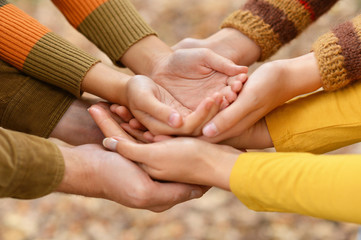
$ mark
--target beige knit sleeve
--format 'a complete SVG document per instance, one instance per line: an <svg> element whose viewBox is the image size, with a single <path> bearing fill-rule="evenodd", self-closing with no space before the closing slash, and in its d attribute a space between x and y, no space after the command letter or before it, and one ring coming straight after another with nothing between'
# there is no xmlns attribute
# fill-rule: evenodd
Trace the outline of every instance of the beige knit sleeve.
<svg viewBox="0 0 361 240"><path fill-rule="evenodd" d="M234 12L223 21L222 28L234 28L240 31L254 41L261 47L262 52L260 60L264 60L268 58L276 52L283 46L295 38L305 29L333 6L338 0L331 0L327 1L323 0L248 0L244 6L241 9Z"/></svg>

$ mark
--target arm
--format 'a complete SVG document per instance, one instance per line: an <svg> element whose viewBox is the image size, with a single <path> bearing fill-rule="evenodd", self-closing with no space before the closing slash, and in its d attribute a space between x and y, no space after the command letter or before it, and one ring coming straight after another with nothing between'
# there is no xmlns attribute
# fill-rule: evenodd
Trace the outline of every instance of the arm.
<svg viewBox="0 0 361 240"><path fill-rule="evenodd" d="M93 197L105 198L130 207L147 209L155 211L163 211L178 203L199 197L205 192L201 187L184 184L172 183L161 183L155 182L135 164L116 154L106 151L97 145L86 145L75 147L63 146L38 137L10 131L0 128L0 197L7 197L23 199L32 199L41 197L55 191Z"/></svg>
<svg viewBox="0 0 361 240"><path fill-rule="evenodd" d="M287 212L300 214L338 221L344 221L356 223L361 223L360 212L358 207L361 197L357 190L360 186L361 180L359 172L361 168L360 155L314 155L306 153L242 153L226 146L213 145L205 142L193 139L180 138L153 144L138 144L122 138L114 137L105 139L104 145L109 148L115 150L133 160L142 164L142 168L150 174L154 179L183 182L211 186L216 186L234 193L248 208L258 211Z"/></svg>
<svg viewBox="0 0 361 240"><path fill-rule="evenodd" d="M62 180L64 172L64 161L61 153L56 145L44 139L37 137L7 130L0 128L0 197L8 197L24 199L28 199L37 198L53 192Z"/></svg>
<svg viewBox="0 0 361 240"><path fill-rule="evenodd" d="M186 39L175 46L177 48L200 47L206 47L212 49L217 53L230 59L239 64L248 66L258 60L265 60L275 53L280 48L298 36L304 30L332 7L338 0L326 1L319 0L309 1L291 1L287 0L275 1L258 1L250 0L245 3L241 9L234 12L225 19L220 30L211 36L204 40Z"/></svg>
<svg viewBox="0 0 361 240"><path fill-rule="evenodd" d="M314 52L298 58L267 63L258 69L250 78L245 85L244 89L234 104L216 116L203 130L204 135L211 137L219 135L222 141L221 132L224 137L232 137L232 133L226 131L237 125L239 128L238 134L256 122L275 107L296 96L313 91L322 86L326 90L335 90L361 78L361 72L358 66L361 58L361 54L358 50L358 44L361 34L361 14L352 20L340 25L330 32L320 37L313 46ZM262 81L253 81L263 74L266 69L270 72L263 76L264 84L261 85ZM277 66L280 62L283 66ZM298 62L299 64L293 65Z"/></svg>
<svg viewBox="0 0 361 240"><path fill-rule="evenodd" d="M234 101L243 83L246 79L246 68L237 66L232 62L204 49L198 50L174 52L156 36L154 32L146 23L128 0L105 0L99 1L95 0L87 1L86 5L82 1L70 0L52 0L55 4L74 27L94 43L109 56L114 63L119 65L123 64L135 73L148 76L172 94L181 103L192 110L196 108L204 98L212 96L215 92L219 92L226 97L225 106Z"/></svg>

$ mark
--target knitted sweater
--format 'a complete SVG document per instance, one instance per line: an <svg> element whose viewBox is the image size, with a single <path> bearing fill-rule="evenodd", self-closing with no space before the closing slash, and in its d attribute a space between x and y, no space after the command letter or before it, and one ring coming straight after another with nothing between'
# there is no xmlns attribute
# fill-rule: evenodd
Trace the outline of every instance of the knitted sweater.
<svg viewBox="0 0 361 240"><path fill-rule="evenodd" d="M0 0L0 17L2 20L0 23L0 58L14 66L25 73L38 79L57 86L66 90L79 97L81 92L80 90L81 82L83 78L89 69L97 60L91 56L75 47L60 37L53 33L48 29L16 7L5 0ZM146 23L141 18L130 3L126 0L91 0L87 1L75 0L60 1L54 0L54 2L71 24L96 44L116 63L123 54L130 46L144 37L154 33Z"/></svg>
<svg viewBox="0 0 361 240"><path fill-rule="evenodd" d="M223 28L227 27L236 28L258 44L262 50L261 60L265 60L277 51L280 47L289 42L334 5L338 0L323 1L325 0L249 0L243 7L226 18L222 25ZM316 54L322 78L323 86L324 90L336 90L360 78L361 34L360 16L353 20L342 24L318 39L313 46L313 50Z"/></svg>

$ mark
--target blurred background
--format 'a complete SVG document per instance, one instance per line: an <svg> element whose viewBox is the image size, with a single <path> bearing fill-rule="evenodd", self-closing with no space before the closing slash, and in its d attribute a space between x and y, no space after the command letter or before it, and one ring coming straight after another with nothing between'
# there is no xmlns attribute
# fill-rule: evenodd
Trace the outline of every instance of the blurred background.
<svg viewBox="0 0 361 240"><path fill-rule="evenodd" d="M24 201L5 199L0 199L0 240L26 240L30 239L83 240L93 239L110 240L204 240L232 240L253 239L257 240L280 239L305 239L309 240L324 239L356 239L358 226L354 224L340 223L317 219L293 214L275 213L259 213L249 210L230 193L216 189L212 189L201 199L181 204L163 213L154 213L143 210L130 209L109 201L57 194L53 194L38 200ZM171 0L132 0L136 7L149 24L159 33L160 38L171 46L186 37L204 38L217 31L224 17L241 6L246 1L238 0ZM283 48L271 59L287 58L294 57L309 52L314 41L331 27L352 17L361 12L361 0L341 0L329 13L320 19L295 40ZM81 35L74 30L49 0L21 0L19 1L10 1L51 29L81 48L110 64L109 59ZM361 146L357 144L336 151L331 154L348 153L361 153ZM272 148L264 151L273 151ZM258 64L251 68L257 68Z"/></svg>

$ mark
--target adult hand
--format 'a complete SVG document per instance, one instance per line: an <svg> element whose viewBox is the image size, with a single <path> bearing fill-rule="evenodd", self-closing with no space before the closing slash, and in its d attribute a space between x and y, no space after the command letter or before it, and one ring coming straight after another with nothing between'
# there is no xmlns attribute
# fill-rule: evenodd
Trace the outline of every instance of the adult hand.
<svg viewBox="0 0 361 240"><path fill-rule="evenodd" d="M213 53L212 51L204 49L195 49L183 50L175 52L163 42L155 36L148 36L135 44L127 50L120 60L121 62L135 73L148 76L170 92L178 101L192 110L194 110L205 97L211 97L215 92L219 92L224 98L223 107L234 101L243 84L247 77L244 73L248 72L246 67L238 66L231 61Z"/></svg>
<svg viewBox="0 0 361 240"><path fill-rule="evenodd" d="M221 108L225 108L237 98L237 94L241 89L243 84L247 79L247 74L248 68L236 65L231 61L205 48L200 48L196 49L182 49L158 59L150 76L153 80L166 89L176 99L185 106L194 111L202 100L207 97L211 97L215 92L219 92L224 98Z"/></svg>
<svg viewBox="0 0 361 240"><path fill-rule="evenodd" d="M181 41L173 46L173 50L191 48L207 48L224 57L227 58L240 65L249 66L251 65L259 59L261 54L261 49L256 43L236 29L230 28L223 28L214 34L205 39L201 39L187 38Z"/></svg>
<svg viewBox="0 0 361 240"><path fill-rule="evenodd" d="M84 145L70 148L69 147L59 146L65 160L65 174L62 182L56 191L111 200L128 207L147 209L152 211L159 212L166 210L177 204L195 198L200 198L203 194L204 190L199 186L176 183L161 183L153 180L135 163L126 159L118 154L104 150L100 145Z"/></svg>
<svg viewBox="0 0 361 240"><path fill-rule="evenodd" d="M138 144L133 141L118 135L121 128L116 122L112 120L110 115L106 113L104 109L100 109L95 115L91 112L94 119L101 129L105 136L113 138L106 138L103 143L105 147L114 151L116 150L122 155L130 157L130 159L141 164L140 166L154 178L159 180L172 181L211 186L215 186L229 190L228 184L230 172L240 152L237 150L228 146L215 145L193 138L177 138L157 143L145 144Z"/></svg>
<svg viewBox="0 0 361 240"><path fill-rule="evenodd" d="M207 138L201 138L211 142L224 140L239 135L255 123L273 109L290 99L296 96L314 91L322 86L317 62L313 53L310 53L298 58L267 63L263 65L252 74L235 102L229 107L221 112L208 123L203 129L203 133Z"/></svg>

